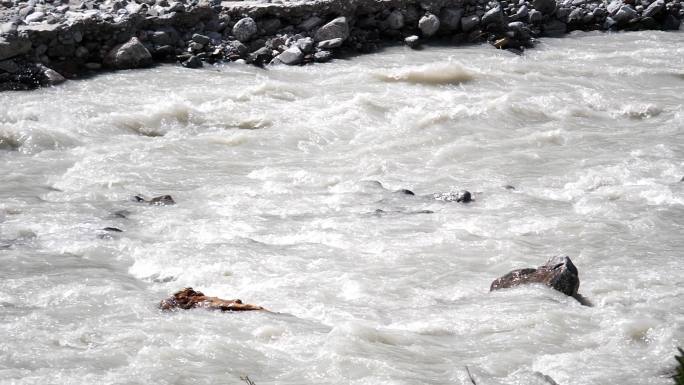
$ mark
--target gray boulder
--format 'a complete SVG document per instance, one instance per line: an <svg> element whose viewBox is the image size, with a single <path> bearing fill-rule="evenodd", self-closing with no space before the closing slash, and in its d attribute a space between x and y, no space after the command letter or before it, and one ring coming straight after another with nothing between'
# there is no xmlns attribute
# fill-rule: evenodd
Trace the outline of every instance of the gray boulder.
<svg viewBox="0 0 684 385"><path fill-rule="evenodd" d="M343 40L340 38L336 38L334 39L326 40L322 41L317 44L317 48L324 50L328 50L334 48L340 47L343 43Z"/></svg>
<svg viewBox="0 0 684 385"><path fill-rule="evenodd" d="M311 16L298 25L297 28L304 31L309 31L323 24L324 20L321 18L317 16Z"/></svg>
<svg viewBox="0 0 684 385"><path fill-rule="evenodd" d="M104 63L110 67L120 69L130 69L148 66L152 64L152 56L145 46L135 37L133 37L127 42L117 46L112 49L105 58Z"/></svg>
<svg viewBox="0 0 684 385"><path fill-rule="evenodd" d="M39 22L45 18L45 13L41 12L33 12L25 18L25 23Z"/></svg>
<svg viewBox="0 0 684 385"><path fill-rule="evenodd" d="M332 54L331 52L326 50L322 50L315 53L313 59L314 57L314 61L320 63L330 61L332 58Z"/></svg>
<svg viewBox="0 0 684 385"><path fill-rule="evenodd" d="M618 0L614 0L607 5L606 9L608 13L611 17L616 15L620 9L624 4L622 1Z"/></svg>
<svg viewBox="0 0 684 385"><path fill-rule="evenodd" d="M414 49L419 47L420 46L420 42L419 37L415 35L412 35L405 38L404 41L407 46Z"/></svg>
<svg viewBox="0 0 684 385"><path fill-rule="evenodd" d="M477 15L470 15L472 16L463 17L461 20L461 27L464 33L465 32L469 32L476 28L479 25L480 19Z"/></svg>
<svg viewBox="0 0 684 385"><path fill-rule="evenodd" d="M539 11L544 15L548 15L553 14L553 13L556 9L557 5L555 0L533 0L532 4L533 8Z"/></svg>
<svg viewBox="0 0 684 385"><path fill-rule="evenodd" d="M258 28L256 23L251 17L247 17L241 19L233 26L232 33L237 40L241 42L246 42L250 40L257 32Z"/></svg>
<svg viewBox="0 0 684 385"><path fill-rule="evenodd" d="M506 288L529 284L543 284L570 296L577 297L580 283L578 276L578 271L568 256L557 256L550 259L543 265L536 268L529 268L514 270L503 276L493 281L490 287L490 291Z"/></svg>
<svg viewBox="0 0 684 385"><path fill-rule="evenodd" d="M44 76L45 77L45 81L47 85L57 85L62 83L66 81L64 77L56 71L43 65L38 65L38 67Z"/></svg>
<svg viewBox="0 0 684 385"><path fill-rule="evenodd" d="M464 13L464 8L453 8L447 7L442 9L439 17L441 28L449 32L457 31L461 25L461 19Z"/></svg>
<svg viewBox="0 0 684 385"><path fill-rule="evenodd" d="M28 39L18 38L14 39L6 38L0 36L0 60L4 60L12 58L26 53L30 51L31 47L31 43Z"/></svg>
<svg viewBox="0 0 684 385"><path fill-rule="evenodd" d="M313 52L315 48L315 44L313 39L309 37L305 37L307 38L298 39L295 44L304 54Z"/></svg>
<svg viewBox="0 0 684 385"><path fill-rule="evenodd" d="M642 16L645 17L653 17L659 14L665 7L665 2L662 0L657 0L649 5L643 12Z"/></svg>
<svg viewBox="0 0 684 385"><path fill-rule="evenodd" d="M532 24L538 24L542 22L543 18L543 16L541 12L535 9L533 9L529 11L529 23Z"/></svg>
<svg viewBox="0 0 684 385"><path fill-rule="evenodd" d="M613 19L619 23L623 23L638 17L638 15L635 9L628 5L623 5L619 10L613 17Z"/></svg>
<svg viewBox="0 0 684 385"><path fill-rule="evenodd" d="M390 13L386 19L387 24L390 29L398 30L399 29L403 28L405 24L404 16L400 11L396 10L395 10Z"/></svg>
<svg viewBox="0 0 684 385"><path fill-rule="evenodd" d="M284 51L275 58L279 62L288 65L293 65L300 64L305 54L295 45L291 46L291 47Z"/></svg>
<svg viewBox="0 0 684 385"><path fill-rule="evenodd" d="M346 40L349 36L349 28L346 17L339 17L326 24L319 28L314 37L314 40L318 42L335 39L342 39L342 41Z"/></svg>
<svg viewBox="0 0 684 385"><path fill-rule="evenodd" d="M205 46L209 44L211 41L211 40L208 36L195 33L192 37L192 41Z"/></svg>
<svg viewBox="0 0 684 385"><path fill-rule="evenodd" d="M427 14L421 17L419 21L418 26L424 36L427 37L433 36L439 29L440 25L440 20L436 15L432 14Z"/></svg>
<svg viewBox="0 0 684 385"><path fill-rule="evenodd" d="M482 16L481 23L484 26L492 25L501 26L504 22L504 16L501 8L497 6L497 7L493 8L488 11Z"/></svg>

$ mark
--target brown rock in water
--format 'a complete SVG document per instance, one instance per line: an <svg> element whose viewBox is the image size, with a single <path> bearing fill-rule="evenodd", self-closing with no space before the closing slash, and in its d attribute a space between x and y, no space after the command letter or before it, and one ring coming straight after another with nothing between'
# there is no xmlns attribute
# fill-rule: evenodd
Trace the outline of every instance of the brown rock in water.
<svg viewBox="0 0 684 385"><path fill-rule="evenodd" d="M141 196L137 195L132 198L137 202L147 203L151 205L163 206L170 205L174 205L175 203L174 199L170 195L166 195L158 196L148 200Z"/></svg>
<svg viewBox="0 0 684 385"><path fill-rule="evenodd" d="M578 292L580 282L578 276L578 271L568 256L555 256L547 261L545 265L540 266L537 268L527 268L512 271L505 275L493 281L489 291L505 288L509 288L525 284L541 283L553 288L569 296L573 296L581 302L583 302Z"/></svg>
<svg viewBox="0 0 684 385"><path fill-rule="evenodd" d="M250 304L245 304L239 299L226 300L215 297L205 296L202 292L196 291L191 288L184 288L174 294L170 297L161 301L159 307L163 310L168 310L202 308L211 310L228 311L242 311L265 310L263 307Z"/></svg>

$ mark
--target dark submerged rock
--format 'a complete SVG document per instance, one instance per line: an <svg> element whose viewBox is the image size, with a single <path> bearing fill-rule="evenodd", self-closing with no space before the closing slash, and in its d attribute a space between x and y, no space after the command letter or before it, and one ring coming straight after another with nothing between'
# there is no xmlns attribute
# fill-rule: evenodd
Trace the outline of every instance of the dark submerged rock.
<svg viewBox="0 0 684 385"><path fill-rule="evenodd" d="M584 305L588 305L590 303L580 295L578 293L580 283L577 269L568 256L555 256L550 259L543 265L536 268L527 268L514 270L503 276L493 281L490 287L490 291L506 288L529 284L543 284L574 298Z"/></svg>
<svg viewBox="0 0 684 385"><path fill-rule="evenodd" d="M159 309L167 311L180 309L185 310L197 308L201 308L210 310L229 311L246 311L265 310L263 307L250 304L245 304L239 299L224 300L217 297L213 297L205 296L202 292L196 291L189 287L181 290L175 293L170 297L161 301L159 305Z"/></svg>
<svg viewBox="0 0 684 385"><path fill-rule="evenodd" d="M460 190L462 191L454 192L433 194L434 199L447 202L451 202L468 203L473 201L472 195L469 191L465 190Z"/></svg>

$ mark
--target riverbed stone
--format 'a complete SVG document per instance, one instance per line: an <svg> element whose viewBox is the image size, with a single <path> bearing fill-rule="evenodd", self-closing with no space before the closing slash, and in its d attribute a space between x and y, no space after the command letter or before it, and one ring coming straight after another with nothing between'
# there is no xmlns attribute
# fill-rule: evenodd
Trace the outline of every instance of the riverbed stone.
<svg viewBox="0 0 684 385"><path fill-rule="evenodd" d="M387 26L391 29L396 30L403 28L405 24L404 16L400 11L396 10L395 10L391 12L390 13L386 19Z"/></svg>
<svg viewBox="0 0 684 385"><path fill-rule="evenodd" d="M652 3L643 11L642 16L645 17L653 17L661 13L664 8L665 10L665 2L662 0L657 0Z"/></svg>
<svg viewBox="0 0 684 385"><path fill-rule="evenodd" d="M533 8L539 11L544 15L548 15L553 14L557 7L556 1L554 0L533 0L532 4Z"/></svg>
<svg viewBox="0 0 684 385"><path fill-rule="evenodd" d="M12 58L26 53L30 51L31 47L31 43L28 39L20 38L6 38L0 36L0 60L4 60Z"/></svg>
<svg viewBox="0 0 684 385"><path fill-rule="evenodd" d="M148 66L152 64L152 56L145 46L142 44L138 38L134 37L125 43L114 47L108 54L105 59L105 64L112 68L123 69L130 69Z"/></svg>
<svg viewBox="0 0 684 385"><path fill-rule="evenodd" d="M275 58L279 62L288 65L294 65L299 64L303 61L304 54L295 44L284 51Z"/></svg>
<svg viewBox="0 0 684 385"><path fill-rule="evenodd" d="M461 20L461 27L464 33L465 32L469 32L473 30L478 26L480 22L480 18L476 15L472 15L464 17Z"/></svg>
<svg viewBox="0 0 684 385"><path fill-rule="evenodd" d="M316 52L313 57L314 61L320 63L330 61L333 57L332 52L326 50L322 50Z"/></svg>
<svg viewBox="0 0 684 385"><path fill-rule="evenodd" d="M182 62L182 66L191 69L195 69L203 67L203 62L198 56L194 55Z"/></svg>
<svg viewBox="0 0 684 385"><path fill-rule="evenodd" d="M341 39L342 41L346 40L349 36L350 31L346 17L339 17L326 24L319 28L317 32L315 33L314 40L318 42L335 39Z"/></svg>
<svg viewBox="0 0 684 385"><path fill-rule="evenodd" d="M250 17L246 17L241 19L233 26L232 31L233 36L239 41L244 43L249 41L257 32L258 28L256 22Z"/></svg>
<svg viewBox="0 0 684 385"><path fill-rule="evenodd" d="M482 16L481 23L484 26L494 25L498 27L504 24L504 16L501 8L498 6L493 8L488 11Z"/></svg>
<svg viewBox="0 0 684 385"><path fill-rule="evenodd" d="M418 26L421 31L423 36L428 37L433 36L439 29L440 25L440 21L438 17L433 14L429 13L421 17L419 21Z"/></svg>
<svg viewBox="0 0 684 385"><path fill-rule="evenodd" d="M407 37L404 39L405 44L411 48L415 49L419 47L420 45L420 40L418 36L416 35L412 35Z"/></svg>
<svg viewBox="0 0 684 385"><path fill-rule="evenodd" d="M343 40L340 38L337 38L333 39L322 41L317 44L317 48L325 50L329 50L330 49L339 47L343 44Z"/></svg>
<svg viewBox="0 0 684 385"><path fill-rule="evenodd" d="M617 12L613 17L613 19L617 21L619 23L624 23L638 17L636 10L629 5L623 5Z"/></svg>
<svg viewBox="0 0 684 385"><path fill-rule="evenodd" d="M302 38L297 40L295 44L302 52L306 54L311 53L313 52L315 48L315 44L314 40L310 37L305 37L307 38Z"/></svg>
<svg viewBox="0 0 684 385"><path fill-rule="evenodd" d="M440 23L440 27L446 31L451 32L459 30L461 25L461 20L464 14L464 9L462 8L444 7L440 13L439 17Z"/></svg>

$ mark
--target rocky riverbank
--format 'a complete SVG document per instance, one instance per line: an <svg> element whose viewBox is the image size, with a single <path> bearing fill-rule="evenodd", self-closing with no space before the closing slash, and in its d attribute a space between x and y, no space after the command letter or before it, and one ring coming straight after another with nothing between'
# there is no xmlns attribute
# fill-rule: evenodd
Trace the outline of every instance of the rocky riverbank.
<svg viewBox="0 0 684 385"><path fill-rule="evenodd" d="M320 0L288 1L146 0L83 1L67 0L2 0L0 11L0 90L19 90L54 84L99 71L144 67L159 62L178 62L187 68L198 68L207 63L238 60L260 66L272 64L298 65L327 61L339 54L372 52L384 45L402 43L417 49L422 42L434 40L454 44L490 42L496 48L519 52L533 45L539 36L559 36L573 30L641 30L646 29L679 30L684 13L680 0L614 0L610 2L591 0L500 0Z"/></svg>

